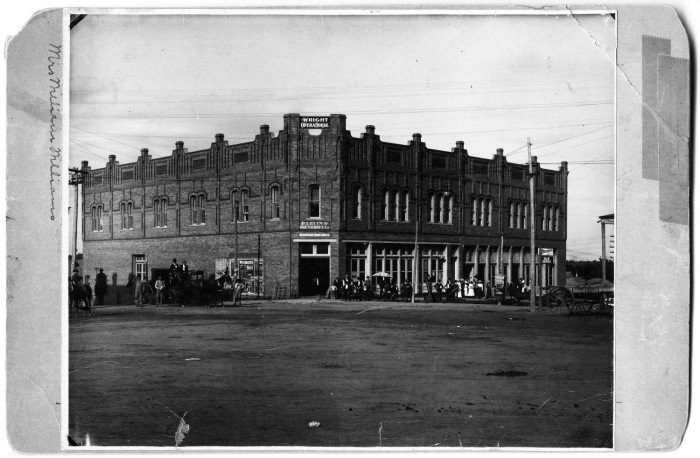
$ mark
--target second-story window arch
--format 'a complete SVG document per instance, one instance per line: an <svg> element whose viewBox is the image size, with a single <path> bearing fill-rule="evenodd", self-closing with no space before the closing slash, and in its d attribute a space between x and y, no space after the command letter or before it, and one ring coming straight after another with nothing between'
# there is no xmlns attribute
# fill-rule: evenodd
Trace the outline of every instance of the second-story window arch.
<svg viewBox="0 0 700 458"><path fill-rule="evenodd" d="M554 219L554 231L559 231L559 225L560 215L560 211L559 206L556 206L555 208Z"/></svg>
<svg viewBox="0 0 700 458"><path fill-rule="evenodd" d="M197 194L191 194L189 198L190 216L190 225L205 225L205 204L206 198L204 193L199 193Z"/></svg>
<svg viewBox="0 0 700 458"><path fill-rule="evenodd" d="M356 185L353 190L353 196L352 219L362 219L362 211L363 193L362 186Z"/></svg>
<svg viewBox="0 0 700 458"><path fill-rule="evenodd" d="M472 196L470 200L471 208L471 225L475 225L474 226L478 225L479 211L479 200L476 196Z"/></svg>
<svg viewBox="0 0 700 458"><path fill-rule="evenodd" d="M91 206L91 223L93 232L98 232L103 230L102 223L102 219L103 205L101 204Z"/></svg>
<svg viewBox="0 0 700 458"><path fill-rule="evenodd" d="M122 230L126 230L133 229L133 202L129 201L120 203L121 225Z"/></svg>
<svg viewBox="0 0 700 458"><path fill-rule="evenodd" d="M280 189L279 185L272 185L270 188L271 215L271 219L281 219L280 198Z"/></svg>
<svg viewBox="0 0 700 458"><path fill-rule="evenodd" d="M250 218L250 213L249 200L250 192L246 187L240 190L240 210L239 216L240 222L248 222Z"/></svg>
<svg viewBox="0 0 700 458"><path fill-rule="evenodd" d="M429 212L430 217L429 218L430 223L436 223L435 215L437 210L437 205L436 201L438 196L434 193L430 193L429 196L429 201L430 205Z"/></svg>
<svg viewBox="0 0 700 458"><path fill-rule="evenodd" d="M156 197L154 200L154 227L167 227L167 209L168 201L166 197Z"/></svg>
<svg viewBox="0 0 700 458"><path fill-rule="evenodd" d="M492 224L492 202L491 198L485 198L484 201L483 210L484 214L483 218L484 226L491 226Z"/></svg>
<svg viewBox="0 0 700 458"><path fill-rule="evenodd" d="M517 204L516 203L511 201L509 204L509 228L515 228L515 216L517 212L516 209Z"/></svg>
<svg viewBox="0 0 700 458"><path fill-rule="evenodd" d="M410 192L406 190L399 193L399 213L397 216L398 221L408 222L410 219L409 214L410 196Z"/></svg>

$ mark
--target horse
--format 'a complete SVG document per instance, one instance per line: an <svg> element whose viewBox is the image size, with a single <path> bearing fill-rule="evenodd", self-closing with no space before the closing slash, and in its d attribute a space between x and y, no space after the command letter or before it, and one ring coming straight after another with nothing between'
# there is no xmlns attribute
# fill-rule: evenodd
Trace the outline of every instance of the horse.
<svg viewBox="0 0 700 458"><path fill-rule="evenodd" d="M91 306L88 294L84 287L69 280L69 314L70 316L75 309L75 316L79 317L79 310L83 310L85 316L91 316ZM82 302L83 306L79 306Z"/></svg>

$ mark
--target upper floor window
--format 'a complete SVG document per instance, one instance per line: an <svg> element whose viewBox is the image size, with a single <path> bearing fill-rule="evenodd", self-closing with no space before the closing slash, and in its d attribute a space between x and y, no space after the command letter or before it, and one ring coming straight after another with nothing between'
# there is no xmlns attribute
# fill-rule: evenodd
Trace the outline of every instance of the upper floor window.
<svg viewBox="0 0 700 458"><path fill-rule="evenodd" d="M559 229L559 223L560 215L560 211L558 206L555 207L554 222L554 231L558 231Z"/></svg>
<svg viewBox="0 0 700 458"><path fill-rule="evenodd" d="M102 210L103 208L101 204L100 205L92 206L91 209L91 230L94 232L103 231L102 222Z"/></svg>
<svg viewBox="0 0 700 458"><path fill-rule="evenodd" d="M353 196L354 202L353 200L352 217L354 219L362 219L362 201L363 195L361 186L356 186L353 191Z"/></svg>
<svg viewBox="0 0 700 458"><path fill-rule="evenodd" d="M400 195L399 210L397 220L407 222L410 220L409 213L410 195L410 191L404 191L398 195Z"/></svg>
<svg viewBox="0 0 700 458"><path fill-rule="evenodd" d="M190 225L205 225L205 195L201 193L197 195L192 195L189 197L190 217Z"/></svg>
<svg viewBox="0 0 700 458"><path fill-rule="evenodd" d="M271 202L271 219L280 219L281 215L280 206L280 190L279 186L275 185L270 188Z"/></svg>
<svg viewBox="0 0 700 458"><path fill-rule="evenodd" d="M320 186L316 184L309 185L308 215L309 218L320 218L321 214L320 210L321 202L321 195Z"/></svg>
<svg viewBox="0 0 700 458"><path fill-rule="evenodd" d="M240 192L240 205L239 222L248 222L250 217L249 196L249 189L242 189Z"/></svg>
<svg viewBox="0 0 700 458"><path fill-rule="evenodd" d="M471 225L478 226L492 226L492 221L493 205L491 197L472 197L470 201L471 205ZM513 222L514 214L514 206L511 202L509 217L509 227L513 227L514 221Z"/></svg>
<svg viewBox="0 0 700 458"><path fill-rule="evenodd" d="M521 208L522 206L520 224L520 228L525 229L529 228L528 227L528 217L529 211L528 204L526 203L520 203Z"/></svg>
<svg viewBox="0 0 700 458"><path fill-rule="evenodd" d="M437 195L435 194L431 194L430 197L429 219L430 223L436 223L437 222L435 216L437 212Z"/></svg>
<svg viewBox="0 0 700 458"><path fill-rule="evenodd" d="M167 227L167 198L156 198L154 201L154 227Z"/></svg>
<svg viewBox="0 0 700 458"><path fill-rule="evenodd" d="M120 204L121 222L121 227L123 230L128 229L133 229L133 202L123 202Z"/></svg>
<svg viewBox="0 0 700 458"><path fill-rule="evenodd" d="M389 190L383 190L381 198L381 220L388 222L389 218L390 196L391 194Z"/></svg>

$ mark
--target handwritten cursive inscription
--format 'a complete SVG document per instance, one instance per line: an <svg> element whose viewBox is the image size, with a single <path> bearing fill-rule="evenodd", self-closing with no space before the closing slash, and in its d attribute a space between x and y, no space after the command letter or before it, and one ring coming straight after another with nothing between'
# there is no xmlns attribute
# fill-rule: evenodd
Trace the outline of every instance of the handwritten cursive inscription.
<svg viewBox="0 0 700 458"><path fill-rule="evenodd" d="M49 146L50 168L50 183L51 201L50 216L51 220L55 220L55 180L60 180L60 163L61 151L60 144L56 140L56 122L61 109L60 96L61 98L61 78L55 74L57 72L54 67L61 62L62 45L49 44L48 68L49 84L49 109L50 119Z"/></svg>

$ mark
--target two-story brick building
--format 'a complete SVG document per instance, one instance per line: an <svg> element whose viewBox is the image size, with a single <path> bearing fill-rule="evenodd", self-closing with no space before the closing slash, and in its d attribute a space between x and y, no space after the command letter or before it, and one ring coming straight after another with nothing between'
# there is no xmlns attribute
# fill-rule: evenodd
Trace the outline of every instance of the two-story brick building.
<svg viewBox="0 0 700 458"><path fill-rule="evenodd" d="M144 148L137 162L121 165L113 155L103 169L91 169L85 161L81 167L89 172L83 190L83 241L85 275L101 267L122 285L130 274L145 276L153 269L168 267L172 259L186 260L191 269L219 275L227 268L248 280L248 288L270 295L277 285L308 294L312 278L319 277L324 287L336 276L353 275L365 276L384 271L398 280L411 279L416 265L420 279L429 273L442 280L475 277L493 280L501 257L507 281L530 276L528 167L508 162L500 148L492 159L470 156L460 140L450 152L427 148L417 133L406 145L383 142L370 125L359 139L347 132L345 115L309 118L294 114L284 115L284 128L275 136L265 124L252 141L230 145L220 133L206 150L189 151L180 140L169 157L152 158ZM544 284L564 284L565 273L568 166L564 161L558 170L537 169L536 216L537 246L545 249L536 260Z"/></svg>

